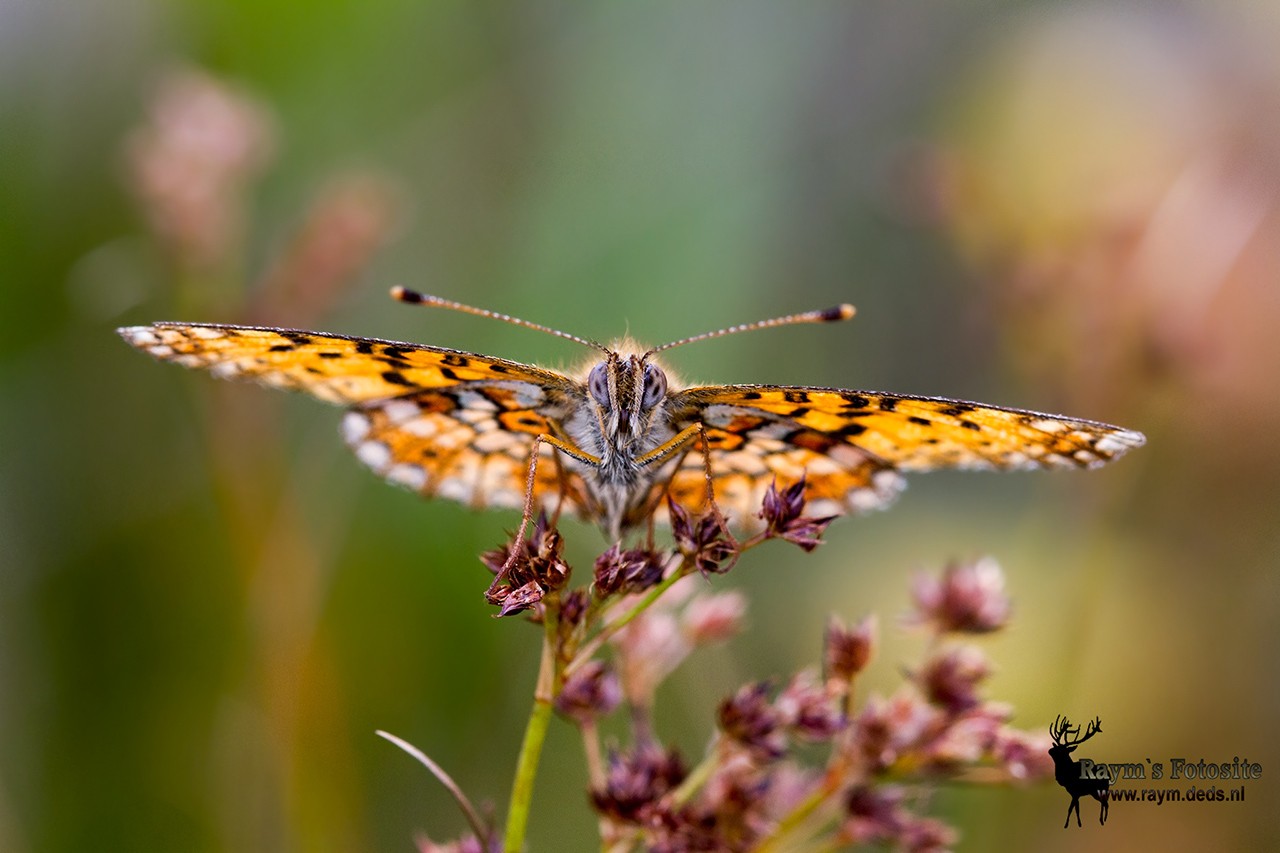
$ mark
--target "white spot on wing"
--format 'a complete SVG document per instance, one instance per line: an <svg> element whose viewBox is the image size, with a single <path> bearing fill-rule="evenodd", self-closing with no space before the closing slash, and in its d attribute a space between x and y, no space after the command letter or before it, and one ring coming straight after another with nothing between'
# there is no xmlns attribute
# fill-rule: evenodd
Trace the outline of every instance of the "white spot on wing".
<svg viewBox="0 0 1280 853"><path fill-rule="evenodd" d="M392 425L399 425L421 414L421 408L416 404L408 400L397 399L386 402L381 408Z"/></svg>
<svg viewBox="0 0 1280 853"><path fill-rule="evenodd" d="M736 451L724 455L722 465L727 469L741 472L750 476L756 476L765 473L768 469L765 463L758 455L748 451ZM713 469L717 465L713 459ZM701 465L700 458L697 464Z"/></svg>
<svg viewBox="0 0 1280 853"><path fill-rule="evenodd" d="M356 445L367 435L371 427L371 421L364 413L353 411L349 411L344 415L341 426L342 434L344 439L348 445Z"/></svg>
<svg viewBox="0 0 1280 853"><path fill-rule="evenodd" d="M440 425L435 418L424 416L401 425L401 429L408 433L420 438L429 439L437 435L440 431Z"/></svg>
<svg viewBox="0 0 1280 853"><path fill-rule="evenodd" d="M440 430L435 434L432 440L436 449L442 451L450 451L466 445L475 434L472 430L460 427L448 431ZM416 425L422 421L415 421L410 425Z"/></svg>
<svg viewBox="0 0 1280 853"><path fill-rule="evenodd" d="M1033 429L1048 433L1057 433L1065 430L1066 426L1060 421L1044 418L1031 420L1027 425Z"/></svg>
<svg viewBox="0 0 1280 853"><path fill-rule="evenodd" d="M385 475L387 480L415 491L422 491L426 484L427 478L426 472L421 466L412 464L398 464L391 468Z"/></svg>
<svg viewBox="0 0 1280 853"><path fill-rule="evenodd" d="M882 495L871 489L858 488L849 492L844 499L848 510L855 512L862 512L880 508L884 506L890 498ZM813 504L825 503L816 500Z"/></svg>
<svg viewBox="0 0 1280 853"><path fill-rule="evenodd" d="M455 418L463 422L475 425L479 428L482 423L494 423L492 416L492 409L460 408L452 414Z"/></svg>
<svg viewBox="0 0 1280 853"><path fill-rule="evenodd" d="M1102 436L1095 442L1094 447L1098 452L1109 455L1115 455L1123 453L1129 449L1141 446L1145 443L1145 438L1142 434L1126 430Z"/></svg>
<svg viewBox="0 0 1280 853"><path fill-rule="evenodd" d="M894 471L888 470L882 470L875 473L872 477L872 487L885 498L891 498L905 488L906 482L903 477Z"/></svg>
<svg viewBox="0 0 1280 853"><path fill-rule="evenodd" d="M471 483L456 477L451 477L441 482L436 493L441 497L465 503L469 501L473 491Z"/></svg>
<svg viewBox="0 0 1280 853"><path fill-rule="evenodd" d="M849 470L854 470L870 458L866 452L848 444L835 444L828 452L828 456L839 465Z"/></svg>
<svg viewBox="0 0 1280 853"><path fill-rule="evenodd" d="M818 499L807 502L805 508L805 515L811 517L825 517L835 515L842 515L847 511L847 507L834 500L825 498L823 499ZM865 490L858 491L865 493Z"/></svg>
<svg viewBox="0 0 1280 853"><path fill-rule="evenodd" d="M479 433L471 446L477 451L484 454L503 452L512 446L514 440L510 434L496 429L492 431Z"/></svg>
<svg viewBox="0 0 1280 853"><path fill-rule="evenodd" d="M544 402L546 396L540 387L527 382L512 382L509 386L515 393L515 401L518 407L525 408L535 408Z"/></svg>
<svg viewBox="0 0 1280 853"><path fill-rule="evenodd" d="M794 429L794 425L784 422L774 422L758 428L752 433L753 440L760 440L764 439L781 441Z"/></svg>
<svg viewBox="0 0 1280 853"><path fill-rule="evenodd" d="M129 327L121 330L122 334L130 344L140 347L156 343L160 340L152 330L146 327Z"/></svg>
<svg viewBox="0 0 1280 853"><path fill-rule="evenodd" d="M381 473L390 461L390 450L386 444L376 441L365 441L356 448L356 454L358 459L369 467Z"/></svg>
<svg viewBox="0 0 1280 853"><path fill-rule="evenodd" d="M483 395L473 390L462 390L457 395L458 402L463 407L470 410L478 411L493 412L497 411L497 405L492 401Z"/></svg>

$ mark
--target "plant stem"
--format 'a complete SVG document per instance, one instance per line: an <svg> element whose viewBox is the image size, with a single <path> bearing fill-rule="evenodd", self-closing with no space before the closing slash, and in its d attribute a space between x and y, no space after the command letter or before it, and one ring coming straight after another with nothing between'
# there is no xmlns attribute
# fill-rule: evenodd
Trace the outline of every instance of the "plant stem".
<svg viewBox="0 0 1280 853"><path fill-rule="evenodd" d="M552 705L550 701L540 697L535 700L526 729L519 757L508 811L503 848L506 853L518 853L522 849L529 813L535 778L543 744L551 715Z"/></svg>
<svg viewBox="0 0 1280 853"><path fill-rule="evenodd" d="M605 767L601 752L598 729L594 721L589 720L581 723L580 729L583 741L584 751L587 765L589 784L592 790L602 790L606 782Z"/></svg>
<svg viewBox="0 0 1280 853"><path fill-rule="evenodd" d="M848 723L838 735L821 783L812 793L798 804L791 812L781 818L774 828L756 849L756 853L765 853L778 848L778 844L807 820L845 785L849 783L848 777L850 772L846 757L851 749L855 728L852 723ZM846 720L851 720L854 712L854 700L857 675L850 678L841 700L842 711Z"/></svg>
<svg viewBox="0 0 1280 853"><path fill-rule="evenodd" d="M720 741L717 737L704 759L693 769L681 784L666 796L670 804L677 807L683 806L707 781L720 763Z"/></svg>
<svg viewBox="0 0 1280 853"><path fill-rule="evenodd" d="M678 580L686 575L691 561L687 558L680 566L649 591L642 600L626 613L603 628L585 644L581 648L565 669L564 674L567 677L591 660L592 656L606 641L638 616L651 605Z"/></svg>
<svg viewBox="0 0 1280 853"><path fill-rule="evenodd" d="M529 717L517 763L508 810L503 845L504 853L521 853L529 816L534 784L542 750L552 713L557 680L554 641L556 636L557 614L553 603L548 602L544 617L544 635L540 667L532 709Z"/></svg>
<svg viewBox="0 0 1280 853"><path fill-rule="evenodd" d="M485 822L465 794L453 779L437 764L419 749L401 738L381 730L377 730L376 734L395 745L425 766L446 788L458 804L477 839L483 839L490 837Z"/></svg>
<svg viewBox="0 0 1280 853"><path fill-rule="evenodd" d="M779 821L772 830L754 849L755 853L767 853L780 849L783 841L803 824L834 794L839 785L838 777L829 770L818 788Z"/></svg>

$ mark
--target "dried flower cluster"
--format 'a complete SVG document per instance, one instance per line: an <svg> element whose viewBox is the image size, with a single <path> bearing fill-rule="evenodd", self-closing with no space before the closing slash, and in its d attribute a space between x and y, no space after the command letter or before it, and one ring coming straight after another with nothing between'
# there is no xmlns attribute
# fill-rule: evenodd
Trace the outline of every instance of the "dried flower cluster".
<svg viewBox="0 0 1280 853"><path fill-rule="evenodd" d="M931 790L946 779L965 778L1013 781L1052 776L1045 737L1010 728L1011 708L985 699L982 689L993 668L982 650L962 639L1004 628L1011 612L1000 568L990 559L952 564L939 576L921 576L914 582L914 609L905 622L930 633L929 651L892 696L874 695L855 702L855 684L876 655L880 623L874 615L850 625L833 616L826 629L821 668L806 668L784 680L750 682L722 700L715 712L715 733L703 760L691 763L657 736L652 716L657 688L694 650L733 637L743 626L747 603L741 593L710 591L703 576L729 570L744 550L778 538L810 552L831 519L805 517L803 483L769 489L760 514L765 528L750 539L735 541L715 512L695 518L672 505L673 547L664 551L613 545L595 560L592 584L586 589L567 589L571 571L563 556L563 540L544 516L526 537L483 556L496 578L488 597L502 616L522 613L547 630L552 668L540 680L540 690L557 713L581 730L590 778L589 802L599 816L603 849L669 851L828 850L846 845L878 844L919 851L948 849L959 837L953 828L923 814ZM628 743L602 746L596 723L625 704L631 729ZM497 829L481 829L476 836L445 846L419 842L424 851L504 850Z"/></svg>
<svg viewBox="0 0 1280 853"><path fill-rule="evenodd" d="M153 231L183 263L200 270L223 266L238 249L243 229L243 197L270 160L275 146L274 124L269 111L247 95L210 76L194 70L180 70L163 80L152 100L147 123L133 133L127 149L127 176Z"/></svg>
<svg viewBox="0 0 1280 853"><path fill-rule="evenodd" d="M268 107L230 83L195 69L178 69L159 81L143 122L131 133L124 155L124 177L152 233L183 281L200 283L201 299L225 298L247 283L245 234L249 231L252 198L278 147L276 123ZM330 175L302 215L301 223L259 273L252 303L234 306L236 314L264 322L287 316L294 323L322 315L367 268L376 252L394 236L402 201L385 178L368 172Z"/></svg>

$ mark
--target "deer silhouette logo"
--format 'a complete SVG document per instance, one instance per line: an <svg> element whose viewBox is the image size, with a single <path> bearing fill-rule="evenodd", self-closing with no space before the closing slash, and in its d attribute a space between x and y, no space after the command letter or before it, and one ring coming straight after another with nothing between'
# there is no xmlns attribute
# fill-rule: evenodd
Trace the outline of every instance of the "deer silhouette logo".
<svg viewBox="0 0 1280 853"><path fill-rule="evenodd" d="M1064 829L1068 827L1072 811L1076 813L1078 827L1081 825L1079 798L1084 795L1092 796L1100 802L1100 824L1105 825L1109 806L1109 778L1085 778L1081 772L1081 762L1072 760L1070 755L1080 744L1102 731L1099 717L1087 726L1084 736L1079 736L1080 726L1072 727L1068 718L1060 715L1049 729L1054 745L1048 751L1055 765L1055 779L1059 785L1065 788L1072 798L1064 824Z"/></svg>

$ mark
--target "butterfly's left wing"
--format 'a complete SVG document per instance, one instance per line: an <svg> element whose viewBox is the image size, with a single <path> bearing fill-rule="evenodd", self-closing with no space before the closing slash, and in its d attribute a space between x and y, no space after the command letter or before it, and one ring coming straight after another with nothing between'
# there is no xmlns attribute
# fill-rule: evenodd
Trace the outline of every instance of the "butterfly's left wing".
<svg viewBox="0 0 1280 853"><path fill-rule="evenodd" d="M192 368L204 368L219 377L246 380L274 387L301 391L330 403L353 405L399 397L424 388L448 388L471 382L505 382L570 394L578 384L561 374L512 361L440 347L301 330L245 326L162 322L151 325L121 328L117 331L129 344L161 360Z"/></svg>
<svg viewBox="0 0 1280 853"><path fill-rule="evenodd" d="M351 407L343 421L343 435L360 460L384 478L427 496L441 496L475 506L523 507L528 459L536 436L554 431L551 426L587 394L576 381L558 373L512 361L439 347L298 330L206 324L161 323L118 330L131 345L156 357L188 367L207 369L215 375L304 392L322 400ZM579 514L588 514L581 478L549 459L539 465L534 488L535 507L562 507ZM544 444L544 457L555 454Z"/></svg>
<svg viewBox="0 0 1280 853"><path fill-rule="evenodd" d="M700 387L672 393L666 407L675 429L701 422L706 430L717 505L739 526L749 529L760 523L756 515L766 490L775 477L780 486L806 478L809 514L820 515L862 511L887 505L905 485L898 471L921 471L945 468L1085 468L1098 466L1146 442L1140 433L1093 421L941 398L822 388L736 385ZM670 495L689 509L700 509L706 494L703 454L697 448L688 454L670 481Z"/></svg>

